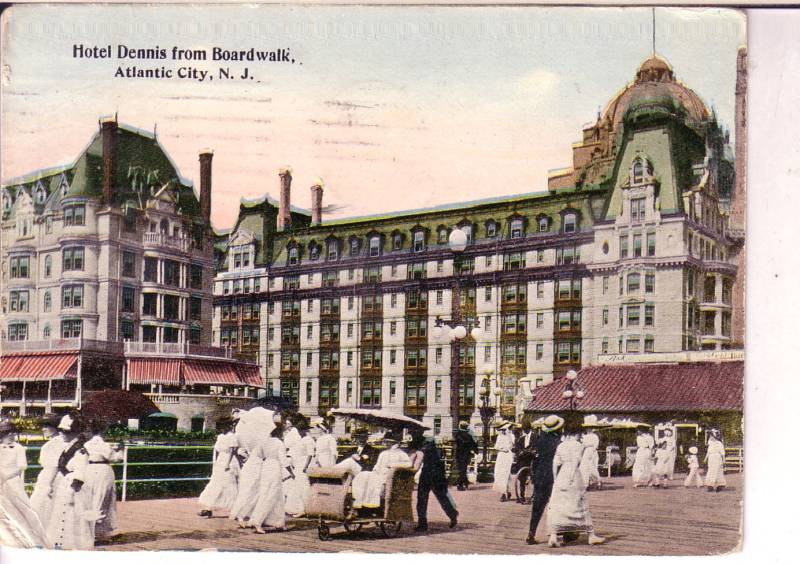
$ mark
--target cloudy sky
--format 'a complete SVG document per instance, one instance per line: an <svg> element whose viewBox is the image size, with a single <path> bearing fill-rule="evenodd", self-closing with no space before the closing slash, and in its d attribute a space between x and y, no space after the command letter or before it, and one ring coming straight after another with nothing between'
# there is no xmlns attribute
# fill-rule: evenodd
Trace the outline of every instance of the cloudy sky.
<svg viewBox="0 0 800 564"><path fill-rule="evenodd" d="M651 9L217 6L213 7L17 6L5 13L2 107L2 181L41 168L72 162L97 129L97 117L118 112L119 121L150 131L157 125L158 137L186 178L198 179L197 152L204 147L214 148L213 223L220 229L234 222L240 199L278 193L278 169L288 165L293 169L293 204L310 207L309 187L321 176L325 184L325 203L337 206L328 217L341 217L428 206L448 202L546 189L547 171L571 165L571 145L606 102L632 79L639 64L652 53ZM745 16L732 10L656 10L656 50L674 67L676 76L715 108L722 123L732 125L736 51L745 41ZM118 44L134 48L195 49L288 49L296 64L118 60ZM216 74L221 65L241 73L246 65L255 80L171 80L115 78L118 66L194 68ZM113 47L113 59L72 58L74 45Z"/></svg>

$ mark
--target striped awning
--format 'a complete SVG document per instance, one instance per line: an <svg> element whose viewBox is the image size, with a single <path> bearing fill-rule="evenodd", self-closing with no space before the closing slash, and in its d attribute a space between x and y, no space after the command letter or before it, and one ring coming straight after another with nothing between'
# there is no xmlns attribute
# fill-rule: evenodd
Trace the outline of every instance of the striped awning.
<svg viewBox="0 0 800 564"><path fill-rule="evenodd" d="M129 362L128 381L132 384L155 384L180 385L181 361L176 359L172 359L155 358L153 359L131 359Z"/></svg>
<svg viewBox="0 0 800 564"><path fill-rule="evenodd" d="M32 354L6 356L0 359L0 381L36 381L59 380L70 378L76 378L78 354L48 353Z"/></svg>
<svg viewBox="0 0 800 564"><path fill-rule="evenodd" d="M219 362L199 360L190 360L184 362L184 377L186 384L242 384L235 369L233 364L225 362Z"/></svg>
<svg viewBox="0 0 800 564"><path fill-rule="evenodd" d="M261 375L260 366L255 364L248 364L240 363L235 365L239 376L240 381L241 381L248 385L260 387L264 387L264 380Z"/></svg>

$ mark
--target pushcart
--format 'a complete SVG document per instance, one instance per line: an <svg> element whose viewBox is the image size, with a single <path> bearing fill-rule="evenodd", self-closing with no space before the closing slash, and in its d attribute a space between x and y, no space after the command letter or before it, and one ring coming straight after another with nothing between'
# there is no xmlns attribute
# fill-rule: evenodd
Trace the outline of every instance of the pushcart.
<svg viewBox="0 0 800 564"><path fill-rule="evenodd" d="M319 539L325 541L330 539L330 529L332 525L342 525L349 534L360 531L364 525L374 524L380 528L384 536L388 538L401 534L403 522L413 521L412 498L415 470L410 467L399 467L390 469L387 478L385 492L379 508L364 508L354 509L351 491L353 475L350 470L329 467L310 470L308 475L311 487L311 493L306 512L307 518L317 521Z"/></svg>

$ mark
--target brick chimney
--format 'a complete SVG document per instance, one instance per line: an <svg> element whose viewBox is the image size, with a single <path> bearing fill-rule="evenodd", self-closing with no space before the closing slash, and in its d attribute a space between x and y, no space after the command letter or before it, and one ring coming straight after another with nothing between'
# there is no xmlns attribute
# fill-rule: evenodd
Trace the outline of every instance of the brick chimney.
<svg viewBox="0 0 800 564"><path fill-rule="evenodd" d="M103 176L102 195L104 204L110 206L113 204L116 175L117 155L117 136L118 124L115 116L101 119L101 131L103 166Z"/></svg>
<svg viewBox="0 0 800 564"><path fill-rule="evenodd" d="M320 225L322 222L322 205L323 191L322 182L320 181L311 186L312 214L312 225Z"/></svg>
<svg viewBox="0 0 800 564"><path fill-rule="evenodd" d="M199 199L201 214L204 220L210 225L211 202L212 176L212 167L213 151L210 149L204 149L199 152L200 174L200 192Z"/></svg>
<svg viewBox="0 0 800 564"><path fill-rule="evenodd" d="M280 170L279 174L281 186L280 189L280 198L277 231L283 231L291 228L291 219L290 200L291 184L292 178L290 169L288 167Z"/></svg>
<svg viewBox="0 0 800 564"><path fill-rule="evenodd" d="M736 235L742 234L741 247L738 251L737 258L738 268L732 294L732 335L734 344L740 346L744 344L745 330L745 288L746 242L743 237L746 226L747 135L747 52L746 47L740 47L737 57L737 77L735 91L735 183L730 219L730 227Z"/></svg>

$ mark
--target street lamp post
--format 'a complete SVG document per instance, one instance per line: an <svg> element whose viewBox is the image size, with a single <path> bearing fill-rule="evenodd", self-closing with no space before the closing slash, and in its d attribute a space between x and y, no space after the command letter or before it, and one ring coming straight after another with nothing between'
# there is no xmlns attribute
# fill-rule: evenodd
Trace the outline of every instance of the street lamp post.
<svg viewBox="0 0 800 564"><path fill-rule="evenodd" d="M490 432L489 427L496 414L497 410L496 406L492 405L491 399L492 393L492 376L491 372L487 372L483 379L479 393L481 403L479 410L482 426L482 459L478 471L479 475L483 475L487 474L489 464L488 453L490 437ZM495 388L495 395L499 395L502 391Z"/></svg>
<svg viewBox="0 0 800 564"><path fill-rule="evenodd" d="M585 398L585 391L580 388L577 381L577 372L574 370L569 370L566 375L566 381L564 390L562 393L562 397L568 401L568 411L570 415L574 415L578 402Z"/></svg>

